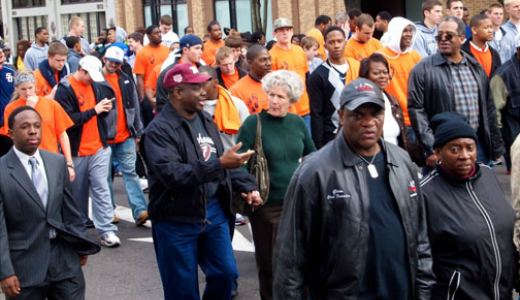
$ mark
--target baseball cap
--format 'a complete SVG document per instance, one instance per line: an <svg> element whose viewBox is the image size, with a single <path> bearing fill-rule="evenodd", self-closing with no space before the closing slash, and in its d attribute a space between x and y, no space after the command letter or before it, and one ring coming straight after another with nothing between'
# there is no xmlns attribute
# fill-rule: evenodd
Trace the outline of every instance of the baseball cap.
<svg viewBox="0 0 520 300"><path fill-rule="evenodd" d="M203 42L198 36L190 34L186 35L185 35L180 39L179 44L180 42L180 50L186 47L190 48L189 47L197 45L202 45L203 43Z"/></svg>
<svg viewBox="0 0 520 300"><path fill-rule="evenodd" d="M89 73L89 74L93 81L97 82L101 82L105 80L102 74L102 64L100 60L94 56L90 55L87 55L80 59L79 64L82 69Z"/></svg>
<svg viewBox="0 0 520 300"><path fill-rule="evenodd" d="M293 24L292 23L288 18L283 18L283 17L275 20L273 26L273 31L275 31L281 28L293 28Z"/></svg>
<svg viewBox="0 0 520 300"><path fill-rule="evenodd" d="M163 83L164 87L168 89L177 86L181 84L196 84L203 83L208 81L212 78L207 75L200 74L195 66L188 64L177 64L171 69L167 72L164 78Z"/></svg>
<svg viewBox="0 0 520 300"><path fill-rule="evenodd" d="M110 46L106 51L104 56L107 60L118 63L123 63L124 57L124 51L120 48L116 46Z"/></svg>
<svg viewBox="0 0 520 300"><path fill-rule="evenodd" d="M364 78L358 78L346 86L343 90L340 96L340 108L346 107L345 108L350 111L353 111L362 105L369 103L375 104L379 106L383 109L385 109L385 105L383 95L379 87L369 80Z"/></svg>

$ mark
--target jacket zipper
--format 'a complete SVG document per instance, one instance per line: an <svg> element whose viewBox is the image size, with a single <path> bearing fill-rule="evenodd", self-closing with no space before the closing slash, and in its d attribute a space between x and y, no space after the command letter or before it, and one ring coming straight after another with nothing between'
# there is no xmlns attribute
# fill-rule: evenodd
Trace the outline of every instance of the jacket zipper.
<svg viewBox="0 0 520 300"><path fill-rule="evenodd" d="M501 263L501 258L495 231L493 224L489 215L480 201L477 196L470 182L466 182L466 186L469 194L471 198L477 207L484 218L488 227L495 256L496 268L496 273L494 283L494 295L496 300L500 299L499 283L501 275L502 268Z"/></svg>
<svg viewBox="0 0 520 300"><path fill-rule="evenodd" d="M447 300L453 300L455 299L455 295L459 287L460 283L460 273L459 271L455 271L453 272L448 285L447 296ZM453 294L451 294L451 290L452 284L455 277L455 276L457 277L456 282L455 289L453 290ZM451 298L450 296L451 295Z"/></svg>

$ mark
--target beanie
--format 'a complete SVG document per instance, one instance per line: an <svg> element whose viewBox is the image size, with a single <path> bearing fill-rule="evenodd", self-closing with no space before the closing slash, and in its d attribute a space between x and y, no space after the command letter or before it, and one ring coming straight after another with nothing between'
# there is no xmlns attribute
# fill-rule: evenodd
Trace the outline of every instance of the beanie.
<svg viewBox="0 0 520 300"><path fill-rule="evenodd" d="M452 140L459 138L470 138L477 141L477 136L475 130L470 126L465 117L460 114L456 112L444 112L433 116L431 120L430 124L434 132L434 136L435 140L432 148L439 148L443 146Z"/></svg>

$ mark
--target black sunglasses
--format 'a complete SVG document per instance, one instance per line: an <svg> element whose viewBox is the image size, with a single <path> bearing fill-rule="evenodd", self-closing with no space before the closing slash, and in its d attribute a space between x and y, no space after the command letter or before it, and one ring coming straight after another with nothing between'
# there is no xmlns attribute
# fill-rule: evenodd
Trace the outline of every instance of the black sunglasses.
<svg viewBox="0 0 520 300"><path fill-rule="evenodd" d="M452 32L439 32L439 33L435 38L436 41L439 42L443 40L450 42L454 37L458 37L460 35Z"/></svg>

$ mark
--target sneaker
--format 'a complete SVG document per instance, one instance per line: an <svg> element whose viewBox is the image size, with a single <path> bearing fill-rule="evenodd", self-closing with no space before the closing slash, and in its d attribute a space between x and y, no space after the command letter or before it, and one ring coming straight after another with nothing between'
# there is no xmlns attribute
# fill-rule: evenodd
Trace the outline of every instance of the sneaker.
<svg viewBox="0 0 520 300"><path fill-rule="evenodd" d="M120 246L121 243L119 237L113 232L107 232L103 234L102 235L100 239L100 244L103 246L110 248L116 247Z"/></svg>
<svg viewBox="0 0 520 300"><path fill-rule="evenodd" d="M111 223L114 224L118 224L120 222L120 218L117 216L115 212L114 213Z"/></svg>
<svg viewBox="0 0 520 300"><path fill-rule="evenodd" d="M236 215L235 222L235 226L241 226L247 224L246 218L240 214L237 213Z"/></svg>
<svg viewBox="0 0 520 300"><path fill-rule="evenodd" d="M143 226L145 224L149 217L149 215L147 211L144 211L140 213L136 221L135 220L136 226Z"/></svg>

